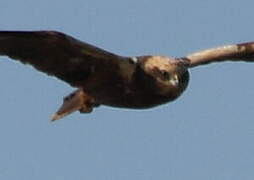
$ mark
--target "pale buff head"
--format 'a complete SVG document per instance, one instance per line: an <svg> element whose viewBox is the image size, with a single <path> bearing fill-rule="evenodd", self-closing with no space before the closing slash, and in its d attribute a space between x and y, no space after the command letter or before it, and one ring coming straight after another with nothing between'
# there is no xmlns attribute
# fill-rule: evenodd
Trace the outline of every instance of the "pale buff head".
<svg viewBox="0 0 254 180"><path fill-rule="evenodd" d="M166 95L170 94L172 95L179 96L186 88L188 84L189 78L189 72L188 74L187 66L180 60L163 56L143 56L145 57L140 57L140 66L143 70L143 71L154 79L156 80L156 85L158 89L158 93L161 95Z"/></svg>

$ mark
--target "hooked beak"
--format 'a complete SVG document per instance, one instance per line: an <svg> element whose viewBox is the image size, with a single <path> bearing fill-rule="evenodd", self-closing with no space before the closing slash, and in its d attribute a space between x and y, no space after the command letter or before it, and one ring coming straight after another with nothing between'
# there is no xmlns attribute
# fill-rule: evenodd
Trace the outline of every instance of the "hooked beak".
<svg viewBox="0 0 254 180"><path fill-rule="evenodd" d="M171 83L169 84L172 84L174 86L178 86L179 84L179 79L177 74L174 74L172 78L171 78L169 82Z"/></svg>

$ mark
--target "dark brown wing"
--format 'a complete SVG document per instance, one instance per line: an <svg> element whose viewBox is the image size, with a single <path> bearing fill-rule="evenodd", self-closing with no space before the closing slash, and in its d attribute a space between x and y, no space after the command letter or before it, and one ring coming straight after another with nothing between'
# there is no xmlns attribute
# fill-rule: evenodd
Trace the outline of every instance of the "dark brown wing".
<svg viewBox="0 0 254 180"><path fill-rule="evenodd" d="M16 59L24 63L30 64L38 70L57 77L60 79L65 81L73 86L82 86L82 83L90 76L102 71L110 74L114 74L117 76L119 72L119 65L128 59L127 58L121 57L75 39L65 34L53 31L37 31L27 32L17 31L19 32L11 31L0 31L0 54L9 56L11 58Z"/></svg>
<svg viewBox="0 0 254 180"><path fill-rule="evenodd" d="M184 59L190 60L189 61L189 65L190 67L194 67L199 65L212 63L215 62L232 61L241 61L254 62L254 42L249 42L247 43L238 44L232 45L228 45L210 49L205 50L201 51L188 55L182 59Z"/></svg>

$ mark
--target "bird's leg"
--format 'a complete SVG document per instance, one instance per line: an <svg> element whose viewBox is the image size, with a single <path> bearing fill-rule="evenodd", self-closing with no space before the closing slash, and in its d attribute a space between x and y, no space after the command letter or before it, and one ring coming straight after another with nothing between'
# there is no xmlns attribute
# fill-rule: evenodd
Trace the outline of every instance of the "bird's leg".
<svg viewBox="0 0 254 180"><path fill-rule="evenodd" d="M80 111L80 113L88 113L92 112L94 106L96 106L96 104L94 102L94 98L85 93L83 89L78 89L67 96L63 99L63 103L62 105L54 115L52 116L51 121L54 121L62 118L76 111Z"/></svg>

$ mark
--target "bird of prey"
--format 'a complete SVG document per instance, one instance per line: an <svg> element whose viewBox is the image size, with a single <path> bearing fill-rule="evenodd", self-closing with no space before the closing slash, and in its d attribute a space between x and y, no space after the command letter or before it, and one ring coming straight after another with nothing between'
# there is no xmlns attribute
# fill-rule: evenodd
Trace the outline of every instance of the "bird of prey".
<svg viewBox="0 0 254 180"><path fill-rule="evenodd" d="M254 60L254 42L231 45L227 45L215 48L204 50L185 56L177 58L161 56L154 56L150 55L131 57L120 56L81 41L60 32L52 31L0 31L0 55L8 56L13 59L18 60L25 64L29 64L38 70L50 75L55 76L78 89L64 98L63 103L57 112L53 115L51 120L57 120L73 112L78 111L82 113L88 113L100 105L115 106L113 107L140 109L149 108L172 101L179 97L187 87L189 80L189 74L188 69L201 65L216 62L222 62L227 60L253 62Z"/></svg>

